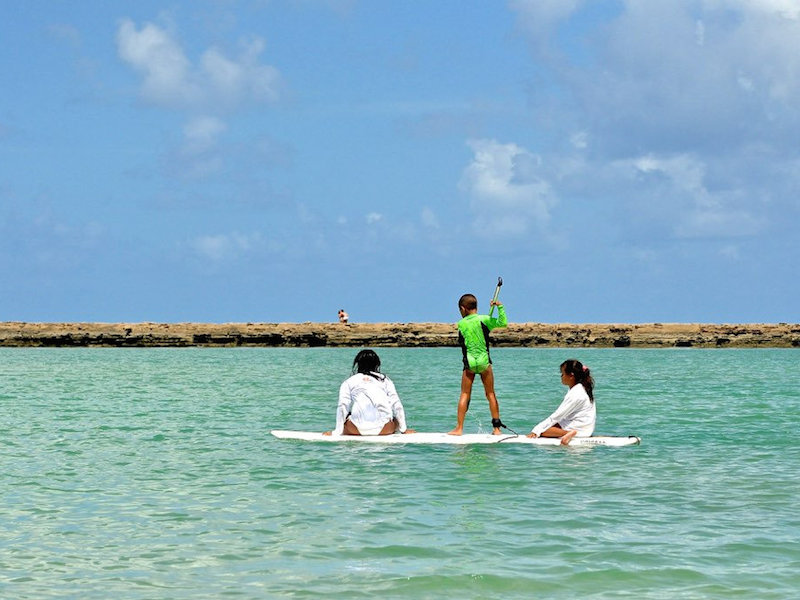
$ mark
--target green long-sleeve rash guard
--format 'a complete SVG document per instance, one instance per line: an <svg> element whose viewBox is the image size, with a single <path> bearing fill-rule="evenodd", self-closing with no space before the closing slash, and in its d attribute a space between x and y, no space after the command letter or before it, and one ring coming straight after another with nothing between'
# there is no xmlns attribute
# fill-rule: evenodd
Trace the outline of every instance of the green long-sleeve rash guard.
<svg viewBox="0 0 800 600"><path fill-rule="evenodd" d="M507 317L503 306L498 306L498 317L494 318L487 315L474 313L466 316L458 322L459 338L459 344L462 349L464 368L477 373L483 372L491 363L489 351L489 332L496 328L507 326Z"/></svg>

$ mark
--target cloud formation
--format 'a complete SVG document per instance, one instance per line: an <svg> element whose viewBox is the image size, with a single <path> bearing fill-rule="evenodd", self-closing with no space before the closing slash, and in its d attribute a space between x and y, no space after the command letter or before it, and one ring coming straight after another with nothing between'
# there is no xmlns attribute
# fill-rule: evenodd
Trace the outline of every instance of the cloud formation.
<svg viewBox="0 0 800 600"><path fill-rule="evenodd" d="M129 18L121 22L117 32L118 56L142 76L141 97L146 101L160 107L182 109L213 113L233 110L252 103L256 104L274 102L280 98L281 78L279 71L273 66L260 63L260 56L264 49L263 39L255 38L243 44L240 56L233 58L226 56L219 48L211 47L203 52L196 64L191 63L180 45L168 31L148 22L139 29Z"/></svg>
<svg viewBox="0 0 800 600"><path fill-rule="evenodd" d="M184 136L186 143L184 150L189 154L199 154L207 151L216 144L217 137L226 131L227 127L225 123L216 117L202 116L191 120L184 126Z"/></svg>
<svg viewBox="0 0 800 600"><path fill-rule="evenodd" d="M263 150L259 142L243 151L240 145L224 144L224 137L230 128L229 123L235 115L253 107L277 103L281 98L284 87L279 69L262 62L265 41L255 36L239 43L239 55L231 56L216 46L207 47L194 61L187 55L176 34L171 30L148 22L139 27L131 19L123 19L118 26L116 38L118 57L141 76L139 96L146 104L158 109L174 111L185 118L181 141L163 154L164 167L168 180L179 178L186 182L208 182L212 177L232 176L232 165L241 164L241 156L263 156ZM205 247L213 248L211 237Z"/></svg>
<svg viewBox="0 0 800 600"><path fill-rule="evenodd" d="M260 233L244 234L235 232L228 234L223 234L199 236L189 241L188 246L199 257L214 263L219 263L236 259L242 256L260 249L266 245Z"/></svg>
<svg viewBox="0 0 800 600"><path fill-rule="evenodd" d="M488 236L502 235L521 236L529 232L531 227L544 227L550 219L550 210L557 202L550 184L539 175L540 158L514 143L502 143L489 139L476 139L467 142L474 154L472 161L463 172L460 184L461 189L471 197L470 208L475 218L473 227L477 233Z"/></svg>
<svg viewBox="0 0 800 600"><path fill-rule="evenodd" d="M644 147L655 152L677 152L691 145L717 150L754 141L788 144L787 120L796 134L800 124L796 99L800 93L800 6L795 0L708 0L699 3L687 0L659 3L648 3L626 0L591 24L588 34L581 37L581 44L555 35L559 26L584 22L594 4L585 0L560 4L556 11L548 1L516 0L510 5L517 12L522 30L527 34L535 61L555 79L555 84L532 90L532 103L543 117L564 116L590 131L608 153L631 154Z"/></svg>
<svg viewBox="0 0 800 600"><path fill-rule="evenodd" d="M736 239L764 234L798 211L791 191L800 188L800 172L793 170L800 158L796 142L800 130L800 6L796 0L714 0L647 3L629 0L600 7L588 0L561 2L514 0L509 5L517 15L519 28L528 39L532 59L548 84L531 86L529 96L532 118L539 133L545 131L565 141L558 150L552 146L541 154L554 173L569 173L569 177L548 178L567 212L595 201L613 209L613 225L632 236L646 230L651 239ZM579 37L557 35L578 27L583 31ZM722 255L735 256L735 247L729 243Z"/></svg>
<svg viewBox="0 0 800 600"><path fill-rule="evenodd" d="M628 163L648 189L647 199L664 207L663 220L672 221L672 233L678 238L731 238L755 235L765 227L765 220L742 205L736 195L721 191L713 192L706 185L706 166L692 155L681 155L666 157L646 155Z"/></svg>

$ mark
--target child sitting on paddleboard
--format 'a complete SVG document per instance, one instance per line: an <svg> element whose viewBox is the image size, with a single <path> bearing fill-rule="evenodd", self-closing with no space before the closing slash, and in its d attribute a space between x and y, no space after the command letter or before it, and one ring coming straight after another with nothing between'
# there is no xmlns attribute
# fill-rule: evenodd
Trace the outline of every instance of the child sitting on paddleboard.
<svg viewBox="0 0 800 600"><path fill-rule="evenodd" d="M414 434L414 430L407 428L404 409L393 383L388 377L380 372L380 359L373 350L362 350L356 356L353 363L352 376L343 382L340 387L335 430L324 432L325 435L389 435L397 432Z"/></svg>
<svg viewBox="0 0 800 600"><path fill-rule="evenodd" d="M527 437L531 438L540 437L554 437L561 438L561 444L568 445L575 436L586 437L591 436L594 430L596 421L596 410L593 393L594 382L589 368L576 359L570 359L565 361L560 365L561 381L569 389L559 407L547 418L536 425Z"/></svg>
<svg viewBox="0 0 800 600"><path fill-rule="evenodd" d="M463 368L461 382L461 390L457 410L457 426L448 434L453 435L462 435L465 416L469 407L475 374L480 374L492 418L493 434L497 435L501 433L500 428L503 424L500 419L499 406L494 389L494 378L489 349L489 332L493 329L507 326L507 318L503 304L494 299L489 304L498 308L498 319L487 315L482 315L477 312L478 302L473 294L464 294L459 300L458 306L462 319L458 322L459 342L463 357Z"/></svg>

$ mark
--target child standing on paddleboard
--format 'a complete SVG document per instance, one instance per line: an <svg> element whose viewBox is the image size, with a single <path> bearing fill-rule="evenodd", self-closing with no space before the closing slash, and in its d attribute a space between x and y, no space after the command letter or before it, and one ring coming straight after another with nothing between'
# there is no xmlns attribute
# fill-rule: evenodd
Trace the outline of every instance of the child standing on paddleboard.
<svg viewBox="0 0 800 600"><path fill-rule="evenodd" d="M459 300L458 306L462 319L458 322L459 342L463 356L463 366L460 397L458 403L456 428L449 432L450 435L462 435L465 416L469 407L472 388L476 373L480 375L492 418L493 434L501 434L500 428L503 424L500 419L499 406L494 389L494 378L489 350L489 332L493 329L507 326L507 318L503 304L494 299L489 304L498 308L498 318L479 314L477 310L478 304L476 297L471 294L464 294Z"/></svg>
<svg viewBox="0 0 800 600"><path fill-rule="evenodd" d="M527 437L531 438L540 437L552 437L561 438L561 444L568 445L575 436L587 437L591 436L594 430L596 421L596 410L593 393L594 382L589 368L576 359L570 359L563 362L560 366L562 384L566 385L569 389L559 407L547 418L536 425Z"/></svg>

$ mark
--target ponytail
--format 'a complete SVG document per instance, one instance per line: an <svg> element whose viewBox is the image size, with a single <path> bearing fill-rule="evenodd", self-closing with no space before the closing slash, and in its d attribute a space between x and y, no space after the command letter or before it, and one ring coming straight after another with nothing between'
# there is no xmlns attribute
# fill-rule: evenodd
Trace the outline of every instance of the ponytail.
<svg viewBox="0 0 800 600"><path fill-rule="evenodd" d="M560 367L564 370L564 373L574 376L576 383L582 384L591 402L594 402L593 390L594 382L589 367L584 365L579 361L575 359L568 359L562 363Z"/></svg>

